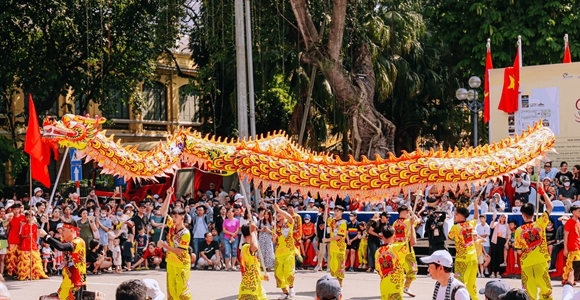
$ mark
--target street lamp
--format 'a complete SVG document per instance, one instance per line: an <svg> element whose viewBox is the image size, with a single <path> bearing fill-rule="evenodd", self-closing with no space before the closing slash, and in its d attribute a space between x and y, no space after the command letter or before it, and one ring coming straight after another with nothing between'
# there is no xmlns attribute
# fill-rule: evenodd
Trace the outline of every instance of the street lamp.
<svg viewBox="0 0 580 300"><path fill-rule="evenodd" d="M473 113L473 145L475 148L478 144L478 113L482 108L482 104L478 100L478 94L477 90L481 84L481 80L478 76L473 76L469 79L468 83L471 89L467 90L464 88L459 88L456 92L456 98L459 100L464 101L463 104L465 106Z"/></svg>

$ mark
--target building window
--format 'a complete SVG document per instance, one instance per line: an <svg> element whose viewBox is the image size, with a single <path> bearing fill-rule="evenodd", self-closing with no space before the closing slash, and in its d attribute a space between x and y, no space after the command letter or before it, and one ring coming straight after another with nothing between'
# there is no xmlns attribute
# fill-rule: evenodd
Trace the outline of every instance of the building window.
<svg viewBox="0 0 580 300"><path fill-rule="evenodd" d="M167 121L167 110L166 87L161 83L156 81L150 86L143 86L143 96L145 103L145 107L143 111L144 115L144 120L151 121Z"/></svg>
<svg viewBox="0 0 580 300"><path fill-rule="evenodd" d="M129 124L121 122L113 122L112 119L125 120L130 120L130 109L128 103L124 103L121 99L120 92L112 90L110 95L111 99L114 104L114 111L109 112L104 115L108 120L104 125L103 123L103 128L110 129L116 129L125 130L129 129Z"/></svg>
<svg viewBox="0 0 580 300"><path fill-rule="evenodd" d="M147 121L155 121L159 122L163 121L167 121L167 104L166 87L161 83L156 81L150 85L144 85L143 90L144 107L143 111L144 119L143 130L160 131L167 131L167 124L147 123Z"/></svg>
<svg viewBox="0 0 580 300"><path fill-rule="evenodd" d="M179 122L190 123L199 123L199 116L196 116L199 108L199 99L198 95L192 92L190 87L184 85L179 88Z"/></svg>

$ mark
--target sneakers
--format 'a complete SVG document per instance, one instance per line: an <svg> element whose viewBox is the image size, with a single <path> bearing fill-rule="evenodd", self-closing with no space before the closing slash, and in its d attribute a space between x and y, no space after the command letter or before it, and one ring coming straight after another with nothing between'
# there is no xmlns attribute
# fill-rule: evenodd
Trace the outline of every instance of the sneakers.
<svg viewBox="0 0 580 300"><path fill-rule="evenodd" d="M277 299L280 300L293 299L291 298L293 297L288 294L283 294Z"/></svg>
<svg viewBox="0 0 580 300"><path fill-rule="evenodd" d="M554 268L548 270L549 273L558 271Z"/></svg>
<svg viewBox="0 0 580 300"><path fill-rule="evenodd" d="M313 270L315 272L317 272L321 270L321 268L318 264Z"/></svg>
<svg viewBox="0 0 580 300"><path fill-rule="evenodd" d="M354 272L354 269L355 268L351 267L347 270L350 272Z"/></svg>
<svg viewBox="0 0 580 300"><path fill-rule="evenodd" d="M495 278L495 275L493 274L491 274L489 278Z"/></svg>
<svg viewBox="0 0 580 300"><path fill-rule="evenodd" d="M219 271L221 269L219 268L221 267L218 266L214 267L214 269L215 271Z"/></svg>
<svg viewBox="0 0 580 300"><path fill-rule="evenodd" d="M519 265L517 263L513 266L516 268L519 268Z"/></svg>
<svg viewBox="0 0 580 300"><path fill-rule="evenodd" d="M404 291L404 293L410 296L410 297L414 297L416 296L415 294L411 292L409 288L405 288Z"/></svg>
<svg viewBox="0 0 580 300"><path fill-rule="evenodd" d="M295 297L296 294L294 289L292 286L289 290L289 295L291 298Z"/></svg>
<svg viewBox="0 0 580 300"><path fill-rule="evenodd" d="M507 263L503 262L505 263L503 263L498 266L503 267L507 267Z"/></svg>

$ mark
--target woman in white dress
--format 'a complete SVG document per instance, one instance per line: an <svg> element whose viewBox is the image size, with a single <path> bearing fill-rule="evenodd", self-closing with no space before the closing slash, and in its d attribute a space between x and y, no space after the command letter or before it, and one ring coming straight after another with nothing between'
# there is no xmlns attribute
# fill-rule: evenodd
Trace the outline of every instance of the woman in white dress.
<svg viewBox="0 0 580 300"><path fill-rule="evenodd" d="M272 238L273 222L273 218L271 210L267 209L264 212L264 217L260 219L258 226L258 239L260 248L263 258L263 262L267 270L267 271L271 271L274 266L274 259L275 261L273 242Z"/></svg>

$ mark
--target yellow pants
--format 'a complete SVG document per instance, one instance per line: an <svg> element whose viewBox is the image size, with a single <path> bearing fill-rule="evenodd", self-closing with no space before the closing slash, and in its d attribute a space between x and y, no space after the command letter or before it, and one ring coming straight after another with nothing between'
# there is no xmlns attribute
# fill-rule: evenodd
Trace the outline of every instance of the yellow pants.
<svg viewBox="0 0 580 300"><path fill-rule="evenodd" d="M191 300L192 296L189 290L189 284L190 270L189 266L178 266L167 264L167 286L168 300Z"/></svg>
<svg viewBox="0 0 580 300"><path fill-rule="evenodd" d="M563 270L562 278L562 282L563 282L567 281L569 274L573 267L573 262L576 261L580 261L580 250L576 250L578 251L569 252L567 257L566 258L566 263Z"/></svg>
<svg viewBox="0 0 580 300"><path fill-rule="evenodd" d="M329 267L330 275L338 279L342 287L342 282L345 276L345 269L346 251L335 251L334 252L332 248L329 252Z"/></svg>
<svg viewBox="0 0 580 300"><path fill-rule="evenodd" d="M418 271L416 258L414 253L412 252L405 257L405 266L404 264L406 277L405 284L405 288L409 288L411 284L415 279L416 281L416 275Z"/></svg>
<svg viewBox="0 0 580 300"><path fill-rule="evenodd" d="M367 254L368 246L368 240L364 239L362 239L359 246L358 253L357 251L358 256L359 264L366 265L368 264Z"/></svg>
<svg viewBox="0 0 580 300"><path fill-rule="evenodd" d="M276 287L281 288L284 293L288 293L288 289L294 286L295 259L295 253L292 252L287 254L275 256L274 273L276 281Z"/></svg>
<svg viewBox="0 0 580 300"><path fill-rule="evenodd" d="M49 277L45 274L39 250L27 251L23 251L21 250L18 264L17 271L18 280L32 280L45 279Z"/></svg>
<svg viewBox="0 0 580 300"><path fill-rule="evenodd" d="M400 293L391 293L387 294L381 294L381 300L403 300L403 295Z"/></svg>
<svg viewBox="0 0 580 300"><path fill-rule="evenodd" d="M548 271L548 266L546 262L542 262L534 265L528 266L522 268L521 276L522 284L527 291L529 295L531 300L544 299L553 299L552 294L552 290L550 278ZM538 290L539 292L539 298L538 295Z"/></svg>
<svg viewBox="0 0 580 300"><path fill-rule="evenodd" d="M455 272L456 272L455 276L459 281L463 282L470 295L471 299L479 299L477 290L476 286L476 282L478 269L478 263L476 259L471 261L456 261L455 266Z"/></svg>
<svg viewBox="0 0 580 300"><path fill-rule="evenodd" d="M17 275L18 262L19 252L19 245L15 244L9 244L6 255L5 259L6 271L9 276L12 276Z"/></svg>

